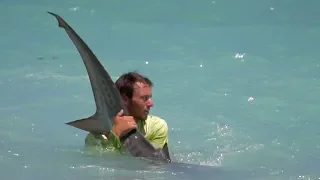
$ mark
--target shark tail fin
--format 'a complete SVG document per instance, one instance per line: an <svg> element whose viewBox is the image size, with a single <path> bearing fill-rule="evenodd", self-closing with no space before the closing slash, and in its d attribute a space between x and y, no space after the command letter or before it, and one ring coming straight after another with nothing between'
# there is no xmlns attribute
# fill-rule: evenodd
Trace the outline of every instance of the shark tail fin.
<svg viewBox="0 0 320 180"><path fill-rule="evenodd" d="M96 115L94 115L87 118L80 119L66 123L66 124L83 130L94 133L101 134L106 133L103 130L102 125Z"/></svg>
<svg viewBox="0 0 320 180"><path fill-rule="evenodd" d="M46 12L56 17L58 21L58 26L60 27L64 27L66 23L65 22L61 17L56 14L51 12Z"/></svg>

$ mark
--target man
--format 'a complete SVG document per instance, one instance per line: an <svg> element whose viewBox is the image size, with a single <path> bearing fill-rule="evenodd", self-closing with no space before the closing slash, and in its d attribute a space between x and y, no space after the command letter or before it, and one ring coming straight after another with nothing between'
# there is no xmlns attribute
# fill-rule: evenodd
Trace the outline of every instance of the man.
<svg viewBox="0 0 320 180"><path fill-rule="evenodd" d="M122 97L130 115L131 116L122 116L123 110L120 111L114 119L114 125L111 131L106 133L102 135L98 135L90 133L86 136L85 143L86 147L92 147L100 149L104 149L115 150L118 152L123 152L124 148L120 142L119 137L123 135L133 129L137 129L155 148L162 148L167 147L168 141L168 127L166 122L162 119L156 116L149 115L150 108L153 107L152 94L152 90L153 84L151 80L144 76L136 72L130 72L122 75L119 78L115 83Z"/></svg>

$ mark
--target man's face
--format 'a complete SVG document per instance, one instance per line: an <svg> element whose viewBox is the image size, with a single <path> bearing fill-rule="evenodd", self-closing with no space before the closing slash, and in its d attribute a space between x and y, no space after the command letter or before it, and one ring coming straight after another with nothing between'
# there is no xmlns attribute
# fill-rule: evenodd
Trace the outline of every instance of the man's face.
<svg viewBox="0 0 320 180"><path fill-rule="evenodd" d="M127 102L128 108L130 115L134 117L137 120L146 120L149 113L149 111L153 105L153 102L151 98L152 96L152 92L151 87L147 84L140 82L136 82L134 86L133 94L132 99L128 99Z"/></svg>

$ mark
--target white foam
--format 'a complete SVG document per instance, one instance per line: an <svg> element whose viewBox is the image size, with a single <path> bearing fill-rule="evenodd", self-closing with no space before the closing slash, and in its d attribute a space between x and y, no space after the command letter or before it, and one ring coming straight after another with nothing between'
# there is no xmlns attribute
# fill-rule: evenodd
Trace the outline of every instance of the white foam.
<svg viewBox="0 0 320 180"><path fill-rule="evenodd" d="M254 100L254 97L249 97L247 101L249 102Z"/></svg>
<svg viewBox="0 0 320 180"><path fill-rule="evenodd" d="M78 8L80 7L77 6L69 8L69 11L76 11L80 9Z"/></svg>

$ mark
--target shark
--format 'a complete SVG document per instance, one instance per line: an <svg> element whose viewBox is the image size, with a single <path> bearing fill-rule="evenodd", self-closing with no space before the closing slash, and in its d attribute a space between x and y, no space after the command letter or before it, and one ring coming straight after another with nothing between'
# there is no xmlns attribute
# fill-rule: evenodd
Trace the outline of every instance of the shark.
<svg viewBox="0 0 320 180"><path fill-rule="evenodd" d="M128 117L129 113L120 94L120 93L109 74L92 51L84 41L62 17L52 12L47 12L55 17L58 22L58 26L64 29L78 51L82 59L88 74L96 106L96 112L92 115L88 117L68 122L66 124L85 131L97 134L102 134L110 131L113 126L113 120L117 113L122 109L124 115ZM167 163L171 163L170 154L167 146L157 149L149 142L145 138L137 129L133 129L119 138L124 147L132 156L146 158Z"/></svg>

